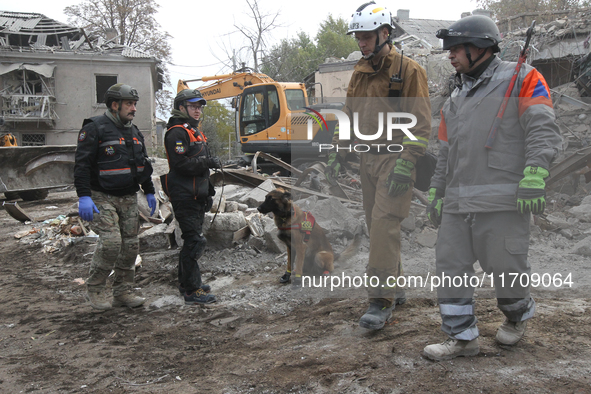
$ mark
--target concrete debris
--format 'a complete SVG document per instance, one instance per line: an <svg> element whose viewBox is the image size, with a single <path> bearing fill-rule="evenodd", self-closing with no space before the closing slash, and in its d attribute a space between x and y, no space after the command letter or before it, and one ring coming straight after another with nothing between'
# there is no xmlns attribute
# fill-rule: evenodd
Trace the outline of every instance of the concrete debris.
<svg viewBox="0 0 591 394"><path fill-rule="evenodd" d="M204 234L208 241L208 245L215 249L222 248L229 248L233 246L234 240L234 233L248 225L247 224L243 212L239 211L237 212L225 213L217 215L213 223L214 214L206 213L203 229Z"/></svg>
<svg viewBox="0 0 591 394"><path fill-rule="evenodd" d="M254 214L247 217L246 218L247 223L252 235L255 237L260 237L264 235L264 228L261 219L263 215L261 214Z"/></svg>
<svg viewBox="0 0 591 394"><path fill-rule="evenodd" d="M145 231L139 235L140 251L154 251L163 249L167 249L171 246L169 237L166 233L168 226L167 224L159 224Z"/></svg>
<svg viewBox="0 0 591 394"><path fill-rule="evenodd" d="M573 253L584 256L591 257L591 237L588 237L576 243L573 248Z"/></svg>
<svg viewBox="0 0 591 394"><path fill-rule="evenodd" d="M432 248L436 245L437 237L437 232L435 229L429 228L425 228L421 233L417 235L415 240L419 244L425 247Z"/></svg>
<svg viewBox="0 0 591 394"><path fill-rule="evenodd" d="M411 212L408 217L404 219L401 223L401 226L403 230L409 231L413 232L416 228L415 217L415 215Z"/></svg>
<svg viewBox="0 0 591 394"><path fill-rule="evenodd" d="M223 189L223 193L226 197L226 201L237 201L251 190L252 188L247 187L238 185L225 185ZM222 193L221 187L216 187L216 196Z"/></svg>
<svg viewBox="0 0 591 394"><path fill-rule="evenodd" d="M582 222L591 222L591 203L587 204L581 204L580 206L574 207L568 210L568 212Z"/></svg>
<svg viewBox="0 0 591 394"><path fill-rule="evenodd" d="M328 233L334 233L337 237L341 238L344 236L350 239L354 237L357 234L363 232L362 226L360 220L353 216L349 209L348 209L336 198L332 197L328 199L320 200L313 206L311 206L310 211L315 217L318 224Z"/></svg>
<svg viewBox="0 0 591 394"><path fill-rule="evenodd" d="M249 192L239 199L239 202L247 205L252 208L256 208L264 202L267 193L275 189L275 185L271 179L264 182L260 185L253 189Z"/></svg>
<svg viewBox="0 0 591 394"><path fill-rule="evenodd" d="M226 198L224 195L220 194L216 194L213 199L213 203L211 208L209 212L212 213L217 213L215 212L221 213L226 212Z"/></svg>

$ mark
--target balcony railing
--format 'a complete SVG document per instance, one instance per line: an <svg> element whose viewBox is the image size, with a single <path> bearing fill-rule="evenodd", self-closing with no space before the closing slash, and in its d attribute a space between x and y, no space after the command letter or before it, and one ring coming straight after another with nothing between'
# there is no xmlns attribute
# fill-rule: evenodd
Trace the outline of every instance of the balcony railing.
<svg viewBox="0 0 591 394"><path fill-rule="evenodd" d="M0 95L2 103L1 109L1 115L5 121L22 122L44 121L49 125L53 126L58 117L55 111L55 107L56 101L54 96L44 95L24 95L20 94L8 95Z"/></svg>

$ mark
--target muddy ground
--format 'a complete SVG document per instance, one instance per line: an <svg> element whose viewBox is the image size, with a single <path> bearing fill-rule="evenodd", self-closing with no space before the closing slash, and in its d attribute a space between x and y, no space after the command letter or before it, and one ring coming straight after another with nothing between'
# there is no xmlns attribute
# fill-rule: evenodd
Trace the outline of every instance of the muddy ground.
<svg viewBox="0 0 591 394"><path fill-rule="evenodd" d="M337 299L324 289L293 290L278 283L286 257L241 247L223 251L208 250L201 264L205 279L220 302L206 307L184 306L175 286L177 249L141 253L144 262L136 275L138 290L148 299L145 306L135 309L120 308L101 313L94 312L84 298L85 288L75 280L86 277L95 242L83 240L52 253L44 253L41 243L23 243L13 236L21 230L44 226L38 223L21 224L1 210L0 215L0 393L42 392L47 393L418 393L591 393L591 265L588 258L568 252L573 242L551 231L533 236L530 257L534 272L573 273L574 288L533 289L538 305L536 317L530 321L526 337L515 347L502 347L494 342L495 331L504 319L486 290L478 292L476 311L479 319L481 353L477 356L435 363L420 356L425 345L443 340L435 293L427 289L408 289L408 302L395 310L392 321L380 332L370 332L358 327L358 320L368 306L361 292ZM415 244L412 234L405 234L403 259L407 274L425 275L434 270L434 250ZM39 202L19 202L33 216L48 219L67 212L76 199L74 192L58 192ZM334 272L363 272L366 239L360 257L340 266Z"/></svg>

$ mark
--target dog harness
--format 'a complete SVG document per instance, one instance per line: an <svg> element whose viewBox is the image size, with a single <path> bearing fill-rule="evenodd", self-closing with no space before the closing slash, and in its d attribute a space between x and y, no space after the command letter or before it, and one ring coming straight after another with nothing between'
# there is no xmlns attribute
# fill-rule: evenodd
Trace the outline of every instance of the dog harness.
<svg viewBox="0 0 591 394"><path fill-rule="evenodd" d="M315 225L315 219L313 215L308 211L303 211L304 219L299 223L286 227L278 227L278 229L282 231L293 230L300 230L304 235L304 243L308 242L312 231ZM295 211L292 207L292 217L296 215Z"/></svg>

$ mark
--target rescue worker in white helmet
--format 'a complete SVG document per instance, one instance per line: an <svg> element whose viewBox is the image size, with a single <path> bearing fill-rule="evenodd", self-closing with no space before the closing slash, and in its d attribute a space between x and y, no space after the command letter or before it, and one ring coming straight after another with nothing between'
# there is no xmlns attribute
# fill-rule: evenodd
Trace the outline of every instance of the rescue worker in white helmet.
<svg viewBox="0 0 591 394"><path fill-rule="evenodd" d="M449 60L456 71L457 86L442 108L438 135L440 146L436 171L431 180L427 213L430 220L439 229L436 247L436 270L442 285L437 288L443 332L449 337L442 343L425 346L424 356L437 361L452 359L459 356L473 356L479 353L477 318L474 312L474 264L477 260L486 274L493 275L498 307L506 318L497 330L496 341L503 345L513 346L524 336L528 320L535 314L535 303L530 294L529 279L531 268L528 259L531 214L540 215L545 209L545 178L549 175L548 170L561 145L561 138L556 122L549 88L543 76L533 67L524 63L515 75L517 63L502 61L496 56L501 38L496 23L486 16L474 15L463 18L437 33L437 37L443 39L443 48L449 51ZM491 139L491 130L506 94L508 98L502 119ZM514 74L517 80L511 89L511 82Z"/></svg>
<svg viewBox="0 0 591 394"><path fill-rule="evenodd" d="M367 140L368 144L360 145L355 151L360 153L360 172L366 221L370 236L370 250L366 275L380 279L378 286L368 286L369 308L360 320L359 326L369 329L381 329L392 315L395 305L404 303L406 299L403 291L397 287L394 279L402 275L400 223L409 213L417 160L424 155L431 132L431 115L426 72L418 63L400 54L392 44L393 23L390 10L373 2L362 4L353 14L347 34L354 34L363 57L356 65L348 87L344 111L349 117L352 130L343 130L341 125L336 126L332 143L335 148L329 155L325 175L328 182L333 185L345 163L346 155L356 149L351 146L355 141L346 139L347 134L354 135L360 140ZM416 117L416 125L409 128L416 139L411 139L398 127L375 137L377 130L382 132L382 126L397 120L384 119L390 113L409 113ZM357 126L353 118L358 115L359 120Z"/></svg>

